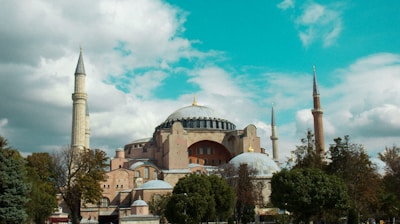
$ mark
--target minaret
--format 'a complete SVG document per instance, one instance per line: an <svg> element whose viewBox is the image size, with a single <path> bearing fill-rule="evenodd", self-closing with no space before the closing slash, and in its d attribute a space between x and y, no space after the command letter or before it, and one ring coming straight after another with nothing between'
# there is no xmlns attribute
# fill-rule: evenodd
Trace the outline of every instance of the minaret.
<svg viewBox="0 0 400 224"><path fill-rule="evenodd" d="M90 148L90 120L89 113L88 104L86 101L86 111L85 115L86 113L85 122L85 146L86 148Z"/></svg>
<svg viewBox="0 0 400 224"><path fill-rule="evenodd" d="M81 49L75 73L75 80L74 93L72 94L73 106L72 127L71 148L84 149L89 147L89 140L86 140L86 135L89 134L88 127L85 126L88 125L87 116L87 94L85 88L85 82L86 76L84 66L82 53L82 49Z"/></svg>
<svg viewBox="0 0 400 224"><path fill-rule="evenodd" d="M274 112L274 108L272 104L271 119L271 134L270 138L272 142L272 147L273 159L275 162L279 162L278 147L278 137L276 125Z"/></svg>
<svg viewBox="0 0 400 224"><path fill-rule="evenodd" d="M318 88L316 74L316 69L314 65L313 67L313 99L314 109L313 107L312 112L314 119L314 128L315 142L315 146L317 154L323 156L325 152L324 147L325 149L324 140L323 121L322 119L323 111L320 104L320 96Z"/></svg>

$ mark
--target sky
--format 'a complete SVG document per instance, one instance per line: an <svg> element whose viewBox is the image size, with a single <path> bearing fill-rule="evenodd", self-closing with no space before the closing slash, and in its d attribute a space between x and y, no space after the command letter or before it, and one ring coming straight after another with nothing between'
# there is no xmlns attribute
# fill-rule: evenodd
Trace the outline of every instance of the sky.
<svg viewBox="0 0 400 224"><path fill-rule="evenodd" d="M311 116L313 68L315 65L322 106L326 148L338 137L349 135L351 143L362 144L373 159L387 147L400 144L400 6L397 0L338 1L254 0L243 1L213 0L122 0L52 1L48 0L22 1L0 0L0 108L0 135L6 138L11 146L25 155L35 152L50 152L68 146L71 140L72 98L75 69L81 47L85 66L91 129L91 147L105 150L111 158L116 150L137 139L151 137L155 127L161 123L175 110L191 104L195 95L199 105L211 107L241 130L250 124L256 125L262 147L271 153L271 106L274 105L279 141L280 161L286 161L309 129L314 129Z"/></svg>

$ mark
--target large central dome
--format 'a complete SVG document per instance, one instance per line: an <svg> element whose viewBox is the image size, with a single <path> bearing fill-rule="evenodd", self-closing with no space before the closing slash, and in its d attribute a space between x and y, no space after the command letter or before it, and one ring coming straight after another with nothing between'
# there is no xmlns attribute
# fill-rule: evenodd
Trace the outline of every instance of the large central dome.
<svg viewBox="0 0 400 224"><path fill-rule="evenodd" d="M167 121L180 120L189 118L209 118L220 119L220 115L217 112L210 108L205 106L192 105L192 106L183 107L183 108L177 110L169 116L166 120Z"/></svg>
<svg viewBox="0 0 400 224"><path fill-rule="evenodd" d="M179 109L174 112L161 124L157 128L165 129L166 128L171 128L173 123L178 121L182 123L183 127L186 129L207 129L230 130L235 130L236 126L232 123L221 117L217 112L210 108L205 106L199 106L195 101L191 106L187 106Z"/></svg>

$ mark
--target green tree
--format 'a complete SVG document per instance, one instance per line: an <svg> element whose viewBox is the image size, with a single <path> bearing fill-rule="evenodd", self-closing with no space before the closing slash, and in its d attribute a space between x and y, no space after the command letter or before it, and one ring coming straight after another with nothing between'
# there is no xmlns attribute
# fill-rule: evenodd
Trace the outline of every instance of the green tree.
<svg viewBox="0 0 400 224"><path fill-rule="evenodd" d="M172 194L168 201L166 210L165 211L165 215L169 222L178 223L198 223L202 221L225 221L232 215L234 196L233 189L227 185L224 179L215 175L207 176L208 175L191 174L183 178L181 178L175 186Z"/></svg>
<svg viewBox="0 0 400 224"><path fill-rule="evenodd" d="M306 137L301 139L301 141L302 145L298 146L296 146L296 150L293 151L294 155L295 155L294 168L316 168L323 169L326 165L326 161L324 156L323 158L321 154L316 153L315 145L314 136L313 132L309 129L308 128L306 135Z"/></svg>
<svg viewBox="0 0 400 224"><path fill-rule="evenodd" d="M331 145L329 149L330 159L331 161L327 167L327 173L335 175L343 179L348 189L348 193L351 200L351 205L357 214L363 215L367 218L374 214L379 206L379 196L382 190L381 185L381 179L377 171L376 165L371 162L368 155L365 151L363 145L350 143L350 139L349 136L345 136L343 140L339 138L334 139L335 144Z"/></svg>
<svg viewBox="0 0 400 224"><path fill-rule="evenodd" d="M211 184L211 192L212 196L214 199L215 203L215 207L217 219L216 221L227 221L231 216L233 212L233 207L234 203L235 195L233 188L228 185L225 179L222 178L216 175L210 175L212 176L208 176L208 178ZM207 220L210 221L215 221L213 220Z"/></svg>
<svg viewBox="0 0 400 224"><path fill-rule="evenodd" d="M59 152L53 155L53 162L56 169L55 178L57 190L60 192L64 201L70 210L71 220L73 224L79 224L81 219L80 214L80 206L87 204L97 204L102 197L102 190L99 183L106 180L107 157L104 151L97 149L93 150L89 149L79 150L71 148L65 148Z"/></svg>
<svg viewBox="0 0 400 224"><path fill-rule="evenodd" d="M149 209L152 214L160 217L160 222L164 223L165 221L165 211L169 200L171 196L171 193L166 193L168 194L161 195L157 194L153 194L149 203Z"/></svg>
<svg viewBox="0 0 400 224"><path fill-rule="evenodd" d="M26 205L28 201L28 197L31 187L27 180L26 171L24 164L24 161L20 154L17 150L7 147L7 141L0 135L0 224L17 224L24 223L28 217L26 210Z"/></svg>
<svg viewBox="0 0 400 224"><path fill-rule="evenodd" d="M211 194L211 186L210 182L205 175L194 174L190 174L190 175L180 179L175 186L173 190L172 196L168 202L165 215L169 222L176 223L198 223L206 218L206 216L211 217L215 217L215 202Z"/></svg>
<svg viewBox="0 0 400 224"><path fill-rule="evenodd" d="M27 206L30 219L35 223L40 224L44 224L47 219L51 214L57 206L56 192L57 193L54 182L54 172L55 170L53 165L51 156L47 153L34 153L26 158L26 162L27 161L26 165L29 175L29 180L32 185L32 190L29 195L30 200Z"/></svg>
<svg viewBox="0 0 400 224"><path fill-rule="evenodd" d="M381 211L384 211L385 215L389 216L389 217L393 218L400 215L400 188L397 186L400 186L400 148L396 146L386 147L384 152L378 154L379 159L386 163L385 174L383 178L383 182L385 193L381 197Z"/></svg>
<svg viewBox="0 0 400 224"><path fill-rule="evenodd" d="M254 212L256 202L256 198L254 194L254 186L252 182L254 178L254 171L249 168L247 164L241 164L238 168L238 176L236 182L236 186L235 190L236 196L235 213L236 221L242 223L253 222L255 217L255 210Z"/></svg>
<svg viewBox="0 0 400 224"><path fill-rule="evenodd" d="M335 176L325 174L322 170L313 168L299 168L290 170L284 169L278 173L274 174L271 180L271 193L270 198L273 205L285 210L293 213L294 217L299 221L305 221L307 224L311 219L324 220L325 214L331 213L342 214L342 211L347 211L348 201L348 197L345 184L343 183L341 179ZM334 222L338 220L330 220Z"/></svg>

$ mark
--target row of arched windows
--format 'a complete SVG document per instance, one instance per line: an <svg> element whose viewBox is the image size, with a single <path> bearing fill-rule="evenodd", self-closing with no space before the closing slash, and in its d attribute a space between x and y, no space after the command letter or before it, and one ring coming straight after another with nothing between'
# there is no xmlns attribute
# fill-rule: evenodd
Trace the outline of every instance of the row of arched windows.
<svg viewBox="0 0 400 224"><path fill-rule="evenodd" d="M222 120L210 119L203 118L205 119L185 119L180 121L182 124L184 128L202 128L211 129L230 130L235 130L236 126L230 122L226 120ZM176 121L167 121L160 125L159 128L171 128L173 124Z"/></svg>

